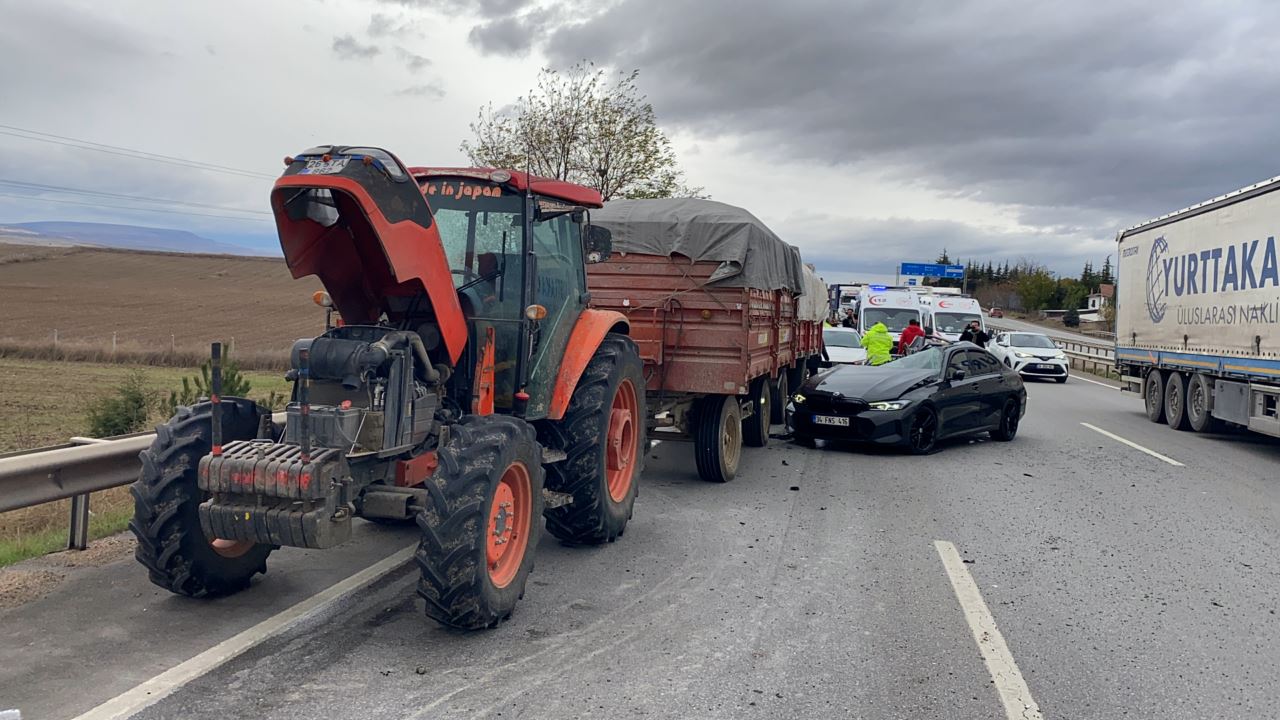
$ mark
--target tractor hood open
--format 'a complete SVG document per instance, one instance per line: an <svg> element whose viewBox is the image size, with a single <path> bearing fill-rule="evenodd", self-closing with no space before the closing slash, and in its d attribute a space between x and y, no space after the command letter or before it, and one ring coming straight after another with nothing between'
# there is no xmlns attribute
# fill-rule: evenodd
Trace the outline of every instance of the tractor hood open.
<svg viewBox="0 0 1280 720"><path fill-rule="evenodd" d="M349 324L375 323L384 312L392 321L404 303L392 303L391 298L411 298L425 292L434 313L451 363L456 363L466 341L466 329L446 258L430 209L419 188L402 163L388 151L369 147L321 146L287 159L287 169L272 189L271 202L285 259L294 278L317 275L344 321Z"/></svg>

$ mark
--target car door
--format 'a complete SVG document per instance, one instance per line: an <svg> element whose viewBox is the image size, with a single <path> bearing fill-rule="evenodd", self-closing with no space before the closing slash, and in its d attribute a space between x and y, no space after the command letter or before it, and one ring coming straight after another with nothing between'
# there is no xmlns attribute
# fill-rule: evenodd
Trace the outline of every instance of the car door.
<svg viewBox="0 0 1280 720"><path fill-rule="evenodd" d="M967 352L962 348L956 348L947 353L944 374L944 381L935 396L935 402L938 408L940 426L939 431L940 437L966 432L974 427L979 420L980 409L978 384L982 379L970 377L969 360Z"/></svg>
<svg viewBox="0 0 1280 720"><path fill-rule="evenodd" d="M986 429L998 426L1004 402L1009 390L1001 365L991 353L980 350L967 350L967 364L970 370L970 377L974 380L977 391L977 410L973 429Z"/></svg>

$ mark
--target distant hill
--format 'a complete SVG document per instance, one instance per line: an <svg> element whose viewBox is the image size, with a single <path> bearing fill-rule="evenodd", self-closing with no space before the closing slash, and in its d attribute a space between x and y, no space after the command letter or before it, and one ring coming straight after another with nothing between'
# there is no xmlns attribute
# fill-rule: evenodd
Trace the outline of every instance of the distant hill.
<svg viewBox="0 0 1280 720"><path fill-rule="evenodd" d="M184 230L100 223L48 221L0 225L0 242L55 246L78 245L135 250L214 254L251 255L259 256L269 254L261 249L217 241Z"/></svg>

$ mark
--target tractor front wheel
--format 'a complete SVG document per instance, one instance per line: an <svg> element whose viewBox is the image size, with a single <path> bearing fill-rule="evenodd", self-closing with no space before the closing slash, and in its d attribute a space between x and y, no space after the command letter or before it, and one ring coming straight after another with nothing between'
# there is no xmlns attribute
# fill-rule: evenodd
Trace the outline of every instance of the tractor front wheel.
<svg viewBox="0 0 1280 720"><path fill-rule="evenodd" d="M254 574L266 571L266 559L275 546L206 537L200 522L198 508L206 495L198 487L198 463L212 449L212 405L207 402L191 407L180 407L169 423L159 426L153 444L141 453L142 469L140 478L131 487L136 512L129 526L137 538L136 559L149 570L151 582L172 592L193 597L221 596L246 588ZM263 413L268 412L249 400L227 397L222 400L222 441L254 439Z"/></svg>
<svg viewBox="0 0 1280 720"><path fill-rule="evenodd" d="M547 466L547 486L550 490L573 495L572 504L548 510L546 514L548 530L560 540L574 544L598 544L613 541L622 534L632 514L646 450L645 382L638 347L625 335L609 333L580 377L563 419L540 423L540 440L545 447L565 452L565 459Z"/></svg>
<svg viewBox="0 0 1280 720"><path fill-rule="evenodd" d="M540 520L543 508L541 451L532 425L510 416L469 416L451 430L448 443L438 451L439 468L425 485L429 497L416 519L422 535L415 558L421 573L417 592L424 598L426 614L444 625L464 629L492 628L509 617L523 593L541 533Z"/></svg>

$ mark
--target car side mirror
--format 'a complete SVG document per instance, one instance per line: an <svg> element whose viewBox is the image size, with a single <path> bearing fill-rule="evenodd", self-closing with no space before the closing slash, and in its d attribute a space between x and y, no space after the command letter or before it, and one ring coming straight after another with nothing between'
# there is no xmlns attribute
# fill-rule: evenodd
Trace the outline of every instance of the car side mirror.
<svg viewBox="0 0 1280 720"><path fill-rule="evenodd" d="M606 228L595 225L588 225L586 229L585 250L586 263L598 263L606 261L610 257L612 249L611 232Z"/></svg>
<svg viewBox="0 0 1280 720"><path fill-rule="evenodd" d="M951 372L950 377L951 381L957 381L964 380L967 374L965 370L961 369L956 369Z"/></svg>

